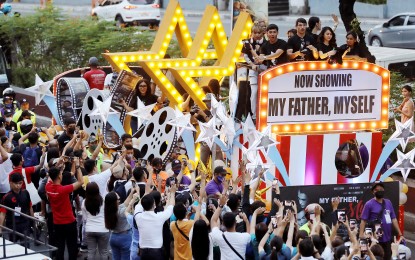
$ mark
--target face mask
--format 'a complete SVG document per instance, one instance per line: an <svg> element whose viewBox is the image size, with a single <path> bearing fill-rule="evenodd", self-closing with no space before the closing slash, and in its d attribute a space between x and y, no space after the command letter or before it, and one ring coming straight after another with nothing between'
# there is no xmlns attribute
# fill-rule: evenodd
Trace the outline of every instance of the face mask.
<svg viewBox="0 0 415 260"><path fill-rule="evenodd" d="M384 196L384 191L376 191L375 193L375 197L379 199L383 198Z"/></svg>
<svg viewBox="0 0 415 260"><path fill-rule="evenodd" d="M6 119L5 117L6 122L11 122L12 118L11 117L7 117Z"/></svg>
<svg viewBox="0 0 415 260"><path fill-rule="evenodd" d="M180 170L175 170L173 171L175 175L178 175L179 174L181 170L179 169Z"/></svg>
<svg viewBox="0 0 415 260"><path fill-rule="evenodd" d="M130 154L127 154L126 157L127 160L130 160L134 157Z"/></svg>
<svg viewBox="0 0 415 260"><path fill-rule="evenodd" d="M14 104L5 104L5 106L6 108L11 109L13 105Z"/></svg>
<svg viewBox="0 0 415 260"><path fill-rule="evenodd" d="M217 179L219 183L222 183L224 178L223 176L218 176Z"/></svg>
<svg viewBox="0 0 415 260"><path fill-rule="evenodd" d="M75 132L75 128L68 128L67 131L69 134L74 134Z"/></svg>

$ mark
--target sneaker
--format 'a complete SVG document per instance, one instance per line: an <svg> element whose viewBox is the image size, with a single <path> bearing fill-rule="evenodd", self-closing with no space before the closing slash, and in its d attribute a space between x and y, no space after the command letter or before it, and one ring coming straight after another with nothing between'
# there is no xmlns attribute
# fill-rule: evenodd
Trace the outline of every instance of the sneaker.
<svg viewBox="0 0 415 260"><path fill-rule="evenodd" d="M88 250L88 249L87 245L81 245L80 252L87 252Z"/></svg>

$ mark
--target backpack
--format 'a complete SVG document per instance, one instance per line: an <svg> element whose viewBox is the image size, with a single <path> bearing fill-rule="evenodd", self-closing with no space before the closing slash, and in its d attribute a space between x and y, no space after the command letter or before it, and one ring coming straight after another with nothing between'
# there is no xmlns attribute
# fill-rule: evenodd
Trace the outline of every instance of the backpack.
<svg viewBox="0 0 415 260"><path fill-rule="evenodd" d="M126 180L122 180L120 181L116 181L114 187L113 191L115 192L119 195L120 199L120 203L123 203L127 197L127 192L125 188L125 186L128 181Z"/></svg>
<svg viewBox="0 0 415 260"><path fill-rule="evenodd" d="M23 153L23 158L24 160L23 167L37 166L40 162L39 161L38 152L37 154L38 147L33 148L27 147Z"/></svg>

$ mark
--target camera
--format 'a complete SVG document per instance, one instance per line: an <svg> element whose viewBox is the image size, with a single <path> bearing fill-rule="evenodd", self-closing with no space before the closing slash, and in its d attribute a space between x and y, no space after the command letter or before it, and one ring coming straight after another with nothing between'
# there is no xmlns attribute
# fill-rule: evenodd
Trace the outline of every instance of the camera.
<svg viewBox="0 0 415 260"><path fill-rule="evenodd" d="M356 227L356 223L357 223L356 219L350 219L349 224L351 230L354 230Z"/></svg>
<svg viewBox="0 0 415 260"><path fill-rule="evenodd" d="M193 115L199 111L200 109L197 105L193 105L195 106L192 106L190 110L190 114Z"/></svg>
<svg viewBox="0 0 415 260"><path fill-rule="evenodd" d="M368 243L366 239L361 239L359 242L360 248L360 252L361 250L362 255L366 254L368 249Z"/></svg>
<svg viewBox="0 0 415 260"><path fill-rule="evenodd" d="M338 222L340 222L344 223L346 220L346 212L343 210L337 210L337 216Z"/></svg>
<svg viewBox="0 0 415 260"><path fill-rule="evenodd" d="M375 225L375 232L378 237L382 237L383 233L383 230L380 223L376 224Z"/></svg>
<svg viewBox="0 0 415 260"><path fill-rule="evenodd" d="M292 201L286 200L285 199L284 204L283 215L286 216L288 211L289 210L293 211L292 205Z"/></svg>
<svg viewBox="0 0 415 260"><path fill-rule="evenodd" d="M365 228L365 235L370 236L372 236L372 229L370 228Z"/></svg>
<svg viewBox="0 0 415 260"><path fill-rule="evenodd" d="M245 40L243 41L244 49L249 50L251 50L251 46L249 40Z"/></svg>

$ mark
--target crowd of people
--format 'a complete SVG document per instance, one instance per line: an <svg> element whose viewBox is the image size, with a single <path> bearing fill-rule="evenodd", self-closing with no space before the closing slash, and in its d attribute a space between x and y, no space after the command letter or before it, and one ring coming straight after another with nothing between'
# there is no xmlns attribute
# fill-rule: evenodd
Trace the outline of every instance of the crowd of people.
<svg viewBox="0 0 415 260"><path fill-rule="evenodd" d="M322 27L321 20L317 17L310 17L308 22L303 18L297 18L295 25L295 29L288 30L287 35L288 41L279 38L279 27L275 24L265 25L255 22L249 39L245 39L242 51L245 62L238 65L240 71L247 71L239 75L245 75L238 78L238 82L245 82L239 85L239 93L241 94L238 100L238 104L243 111L237 112L237 118L243 121L245 116L250 113L254 122L256 118L256 113L258 90L258 74L270 68L290 62L313 61L326 61L331 64L337 63L342 65L343 59L374 62L374 58L368 50L365 44L356 32L352 31L347 32L346 37L346 44L338 46L336 42L336 36L335 31L338 25L338 20L337 16L333 15L334 24L333 28L328 26ZM240 88L250 88L247 90ZM245 83L249 81L249 85Z"/></svg>

